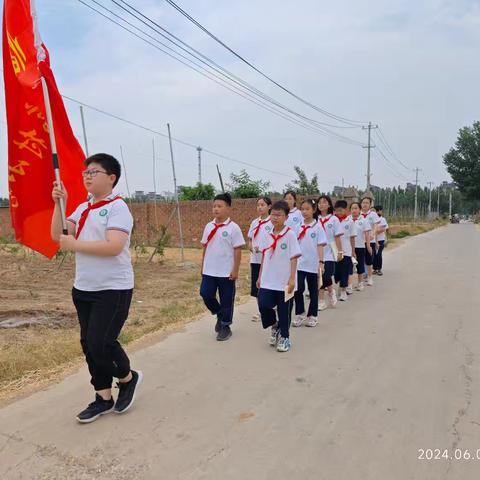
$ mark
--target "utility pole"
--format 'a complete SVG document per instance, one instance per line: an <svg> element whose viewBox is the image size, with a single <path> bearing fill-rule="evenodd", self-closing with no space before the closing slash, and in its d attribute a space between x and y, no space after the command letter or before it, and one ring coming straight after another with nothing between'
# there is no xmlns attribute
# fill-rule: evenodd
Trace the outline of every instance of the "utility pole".
<svg viewBox="0 0 480 480"><path fill-rule="evenodd" d="M437 195L437 214L439 218L440 216L440 186L438 186Z"/></svg>
<svg viewBox="0 0 480 480"><path fill-rule="evenodd" d="M199 184L202 184L202 174L201 157L202 147L198 146L197 148L198 156L198 180Z"/></svg>
<svg viewBox="0 0 480 480"><path fill-rule="evenodd" d="M379 125L374 125L373 126L371 122L369 122L368 126L363 126L362 129L364 130L368 130L368 144L369 145L362 147L367 149L367 191L370 191L371 185L371 149L376 147L371 145L371 130L373 129L377 129Z"/></svg>
<svg viewBox="0 0 480 480"><path fill-rule="evenodd" d="M449 189L449 217L451 220L452 216L452 191L453 190Z"/></svg>
<svg viewBox="0 0 480 480"><path fill-rule="evenodd" d="M417 199L418 193L418 174L420 169L417 167L415 170L416 174L415 187L415 194L414 213L414 222L416 222L417 218L417 213L418 203Z"/></svg>
<svg viewBox="0 0 480 480"><path fill-rule="evenodd" d="M342 199L344 199L345 188L344 185L344 177L342 177Z"/></svg>
<svg viewBox="0 0 480 480"><path fill-rule="evenodd" d="M429 200L428 213L429 219L431 218L432 208L431 210L432 198L432 188L433 182L429 181L431 182L427 182L427 183L429 186Z"/></svg>

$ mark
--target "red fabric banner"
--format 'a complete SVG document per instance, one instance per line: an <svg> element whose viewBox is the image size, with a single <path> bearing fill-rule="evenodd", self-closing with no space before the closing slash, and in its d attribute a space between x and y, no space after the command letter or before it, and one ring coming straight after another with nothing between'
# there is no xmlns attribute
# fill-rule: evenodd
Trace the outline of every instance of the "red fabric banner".
<svg viewBox="0 0 480 480"><path fill-rule="evenodd" d="M17 241L50 258L54 256L59 246L50 238L50 226L54 205L51 196L54 178L50 140L40 76L44 77L48 86L55 136L62 180L68 192L67 216L86 198L81 173L85 156L70 126L63 102L50 67L48 52L36 34L30 0L4 0L3 21L3 62L8 133L8 178L11 219Z"/></svg>

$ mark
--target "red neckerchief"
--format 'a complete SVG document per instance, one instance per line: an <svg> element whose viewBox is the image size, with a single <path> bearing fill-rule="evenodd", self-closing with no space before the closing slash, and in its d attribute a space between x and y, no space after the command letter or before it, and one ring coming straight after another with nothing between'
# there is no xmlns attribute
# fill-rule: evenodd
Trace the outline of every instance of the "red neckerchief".
<svg viewBox="0 0 480 480"><path fill-rule="evenodd" d="M311 228L316 225L317 222L312 222L312 223L307 225L305 224L301 225L301 227L302 231L300 233L297 238L298 241L302 240L305 236L307 231Z"/></svg>
<svg viewBox="0 0 480 480"><path fill-rule="evenodd" d="M326 216L324 220L320 215L319 220L320 222L324 230L325 230L325 225L330 219L332 215L330 214Z"/></svg>
<svg viewBox="0 0 480 480"><path fill-rule="evenodd" d="M365 218L367 218L370 212L365 214L365 213L362 212L361 215Z"/></svg>
<svg viewBox="0 0 480 480"><path fill-rule="evenodd" d="M351 217L353 221L354 222L355 222L359 220L359 217L355 218L353 216Z"/></svg>
<svg viewBox="0 0 480 480"><path fill-rule="evenodd" d="M215 223L214 222L214 227L207 237L207 241L204 246L206 248L219 229L226 226L230 223L230 221L228 222L219 224Z"/></svg>
<svg viewBox="0 0 480 480"><path fill-rule="evenodd" d="M274 240L273 244L269 247L265 249L264 249L262 253L265 254L268 250L272 249L272 256L275 251L279 240L282 238L291 230L290 227L287 227L284 233L280 235L274 235L272 232L270 235L273 239Z"/></svg>
<svg viewBox="0 0 480 480"><path fill-rule="evenodd" d="M338 221L342 222L348 218L348 216L347 215L343 216L340 216L336 215L336 217L340 220Z"/></svg>
<svg viewBox="0 0 480 480"><path fill-rule="evenodd" d="M121 199L121 196L117 196L112 199L99 201L93 204L89 204L87 208L83 211L78 222L77 229L75 236L77 240L79 236L84 227L86 221L90 211L100 208L116 200Z"/></svg>
<svg viewBox="0 0 480 480"><path fill-rule="evenodd" d="M253 235L253 239L255 239L259 232L261 227L265 224L269 222L270 220L270 216L263 220L259 219L259 222L257 226L254 231Z"/></svg>

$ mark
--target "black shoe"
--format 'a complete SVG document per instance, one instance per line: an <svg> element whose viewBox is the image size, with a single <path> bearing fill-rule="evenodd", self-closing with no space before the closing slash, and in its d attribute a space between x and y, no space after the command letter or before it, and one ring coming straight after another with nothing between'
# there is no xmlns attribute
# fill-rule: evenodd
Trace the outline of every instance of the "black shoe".
<svg viewBox="0 0 480 480"><path fill-rule="evenodd" d="M377 272L378 277L379 276L383 276L383 272L380 270L378 271Z"/></svg>
<svg viewBox="0 0 480 480"><path fill-rule="evenodd" d="M98 419L102 415L112 412L114 409L114 401L112 398L109 400L104 400L100 395L96 394L96 398L94 402L90 403L87 408L77 415L77 420L81 423L90 423Z"/></svg>
<svg viewBox="0 0 480 480"><path fill-rule="evenodd" d="M229 339L232 336L232 332L229 326L224 326L222 325L220 330L218 333L217 337L217 341L225 341Z"/></svg>
<svg viewBox="0 0 480 480"><path fill-rule="evenodd" d="M134 402L137 389L143 379L143 373L140 371L136 371L132 370L132 379L126 383L122 383L118 382L117 385L119 389L119 394L117 400L115 404L115 413L122 413L126 411L131 407Z"/></svg>
<svg viewBox="0 0 480 480"><path fill-rule="evenodd" d="M222 324L221 326L221 320L219 319L218 318L215 326L215 332L218 333L220 332Z"/></svg>

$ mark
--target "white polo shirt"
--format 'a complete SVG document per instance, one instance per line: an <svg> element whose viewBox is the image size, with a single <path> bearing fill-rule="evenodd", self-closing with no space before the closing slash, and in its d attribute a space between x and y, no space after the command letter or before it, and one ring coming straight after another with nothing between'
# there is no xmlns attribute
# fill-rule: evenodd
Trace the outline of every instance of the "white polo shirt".
<svg viewBox="0 0 480 480"><path fill-rule="evenodd" d="M340 225L338 218L334 214L329 214L325 217L319 217L318 221L324 230L326 237L327 241L327 245L324 251L324 261L336 261L336 258L334 258L333 251L330 245L335 241L335 237L343 235L343 231Z"/></svg>
<svg viewBox="0 0 480 480"><path fill-rule="evenodd" d="M319 269L319 262L320 260L318 250L318 246L325 246L327 243L325 233L318 221L314 221L313 223L309 224L304 236L300 239L298 239L302 255L298 262L298 270L311 273L318 273ZM297 238L299 237L303 230L305 223L303 222L300 228Z"/></svg>
<svg viewBox="0 0 480 480"><path fill-rule="evenodd" d="M90 211L78 239L84 241L105 241L107 230L119 230L128 234L128 240L125 244L121 253L116 256L100 256L76 252L76 266L74 286L77 290L90 291L115 290L125 290L134 288L134 276L130 253L130 236L133 225L133 218L127 205L123 199L118 199L106 205ZM77 231L80 218L83 211L87 209L90 202L84 202L66 219L75 225L75 232ZM109 200L116 196L112 194L105 199Z"/></svg>
<svg viewBox="0 0 480 480"><path fill-rule="evenodd" d="M356 233L355 244L355 248L365 248L365 232L371 232L371 227L367 220L360 215L356 220L352 219L355 224Z"/></svg>
<svg viewBox="0 0 480 480"><path fill-rule="evenodd" d="M273 230L273 226L270 220L270 217L263 220L259 218L252 221L248 233L248 237L252 242L252 246L254 250L251 254L250 259L250 263L257 264L261 264L262 258L262 252L260 246L265 244L267 238ZM254 234L260 222L262 222L262 224L255 238L254 239ZM254 252L257 247L259 251L258 253Z"/></svg>
<svg viewBox="0 0 480 480"><path fill-rule="evenodd" d="M366 215L363 213L361 213L361 216L367 220L370 226L370 243L375 243L375 225L379 223L380 222L380 218L376 212L374 211L369 211Z"/></svg>
<svg viewBox="0 0 480 480"><path fill-rule="evenodd" d="M284 291L288 284L291 270L291 260L301 256L301 252L297 237L293 230L289 227L285 226L283 230L277 235L280 236L274 252L272 249L264 250L262 268L260 280L260 288L277 291ZM270 240L266 245L266 249L273 246L274 240L271 234ZM295 274L295 289L297 289L296 276Z"/></svg>
<svg viewBox="0 0 480 480"><path fill-rule="evenodd" d="M343 234L341 238L342 247L343 253L344 251L344 256L351 257L352 255L352 251L351 238L357 235L354 223L351 217L347 217L342 220L339 219L340 224Z"/></svg>
<svg viewBox="0 0 480 480"><path fill-rule="evenodd" d="M290 210L289 214L285 223L285 225L291 228L294 232L298 234L300 226L303 221L303 216L300 210L296 207L295 207L291 210Z"/></svg>
<svg viewBox="0 0 480 480"><path fill-rule="evenodd" d="M245 243L240 227L228 218L224 223L225 227L220 227L207 245L208 236L216 226L215 220L206 225L201 241L205 248L205 254L202 274L210 276L224 278L230 276L234 266L234 249L245 245Z"/></svg>
<svg viewBox="0 0 480 480"><path fill-rule="evenodd" d="M385 228L387 231L389 227L387 220L382 216L380 218L379 226ZM386 237L386 230L385 232L379 233L377 235L377 241L385 241Z"/></svg>

